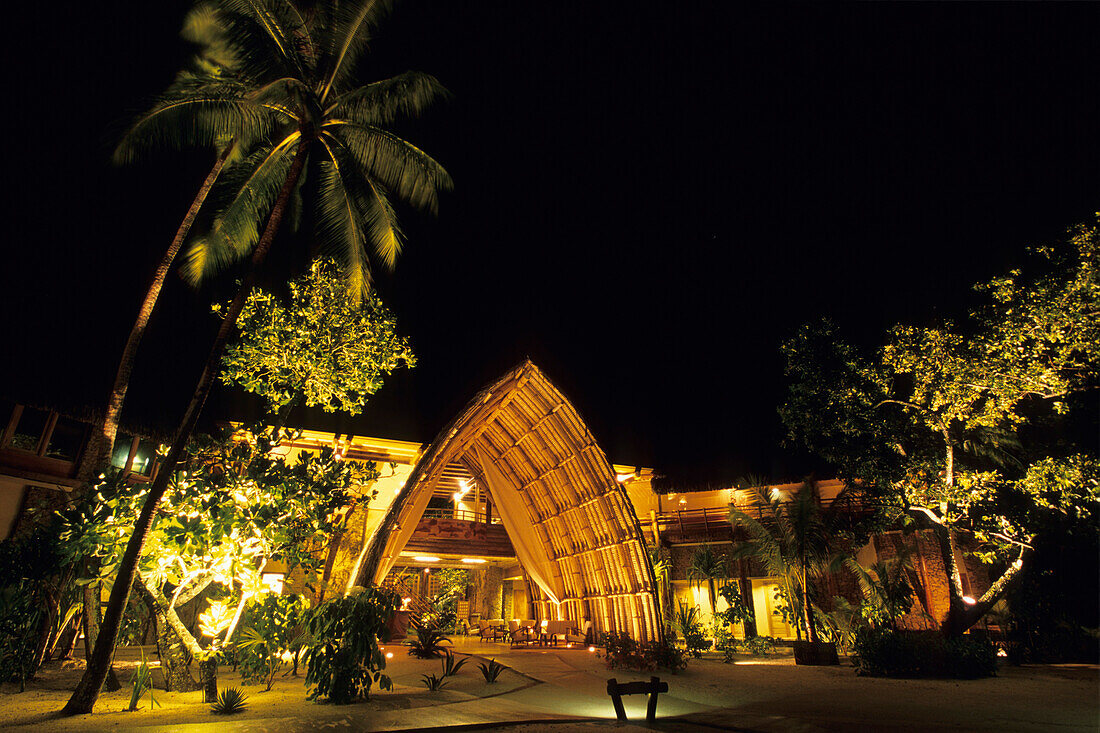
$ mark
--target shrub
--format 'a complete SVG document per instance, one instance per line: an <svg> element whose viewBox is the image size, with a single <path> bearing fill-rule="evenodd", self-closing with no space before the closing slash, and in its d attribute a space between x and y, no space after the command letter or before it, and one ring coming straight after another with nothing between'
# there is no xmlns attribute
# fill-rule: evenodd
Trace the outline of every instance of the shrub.
<svg viewBox="0 0 1100 733"><path fill-rule="evenodd" d="M442 676L445 677L457 675L460 670L467 662L469 658L464 658L456 661L452 653L448 650L445 656L442 660Z"/></svg>
<svg viewBox="0 0 1100 733"><path fill-rule="evenodd" d="M409 649L408 653L412 656L423 659L440 657L449 652L443 645L443 641L449 643L450 639L445 636L443 632L433 626L419 625L416 628L416 639L405 642Z"/></svg>
<svg viewBox="0 0 1100 733"><path fill-rule="evenodd" d="M865 628L857 632L854 648L853 661L858 674L873 676L912 677L941 677L974 678L994 675L996 670L996 651L987 637L971 635L948 639L936 632L912 632Z"/></svg>
<svg viewBox="0 0 1100 733"><path fill-rule="evenodd" d="M372 683L376 683L383 689L392 689L391 680L379 670L385 669L385 660L378 647L378 638L397 607L398 599L395 593L374 588L360 589L350 595L334 599L319 606L309 615L308 626L311 638L306 651L308 699L322 698L334 704L346 704L368 694Z"/></svg>
<svg viewBox="0 0 1100 733"><path fill-rule="evenodd" d="M606 664L609 669L621 668L648 671L663 668L675 673L687 666L683 652L667 641L635 642L628 634L622 633L608 632L603 635L602 643L606 651Z"/></svg>
<svg viewBox="0 0 1100 733"><path fill-rule="evenodd" d="M244 711L247 706L245 702L247 698L239 688L230 687L223 690L218 696L217 701L212 704L211 710L212 714L225 715L235 714Z"/></svg>
<svg viewBox="0 0 1100 733"><path fill-rule="evenodd" d="M446 675L439 677L433 674L422 674L422 681L429 691L437 691L443 688L447 684L445 680Z"/></svg>
<svg viewBox="0 0 1100 733"><path fill-rule="evenodd" d="M733 662L733 655L738 652L745 653L755 656L767 656L775 652L778 640L774 637L766 636L756 636L738 640L731 637L722 648L724 655L723 662L727 664Z"/></svg>
<svg viewBox="0 0 1100 733"><path fill-rule="evenodd" d="M495 659L491 659L487 665L484 663L479 663L478 667L481 671L487 683L495 683L500 674L505 668L505 666L495 661Z"/></svg>
<svg viewBox="0 0 1100 733"><path fill-rule="evenodd" d="M276 674L283 664L284 655L288 652L296 652L304 639L304 626L308 602L300 596L279 596L266 593L262 598L249 604L246 608L240 626L242 630L236 644L238 650L237 659L242 678L247 682L262 681L270 691Z"/></svg>
<svg viewBox="0 0 1100 733"><path fill-rule="evenodd" d="M681 604L678 610L676 619L679 632L685 643L687 652L697 659L701 656L701 652L709 649L711 645L705 636L702 625L699 619L699 611L698 607L689 608Z"/></svg>

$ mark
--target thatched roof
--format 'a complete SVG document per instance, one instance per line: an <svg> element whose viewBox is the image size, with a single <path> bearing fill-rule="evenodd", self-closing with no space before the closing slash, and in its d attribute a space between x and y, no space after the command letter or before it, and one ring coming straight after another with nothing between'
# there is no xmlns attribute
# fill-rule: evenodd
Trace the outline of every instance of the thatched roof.
<svg viewBox="0 0 1100 733"><path fill-rule="evenodd" d="M511 501L524 521L505 523L518 552L524 544L533 552L525 571L543 592L538 592L541 617L592 621L596 631L625 631L637 639L655 639L660 632L654 580L641 531L630 503L603 451L596 443L575 408L533 363L526 361L477 394L438 436L417 464L364 553L359 579L379 582L396 559L420 517L433 488L451 462L460 462L491 494L503 517Z"/></svg>

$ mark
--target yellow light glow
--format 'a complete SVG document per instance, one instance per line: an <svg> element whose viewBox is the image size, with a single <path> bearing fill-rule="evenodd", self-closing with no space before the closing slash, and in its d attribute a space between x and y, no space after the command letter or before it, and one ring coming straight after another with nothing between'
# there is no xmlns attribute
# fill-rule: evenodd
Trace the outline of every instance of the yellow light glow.
<svg viewBox="0 0 1100 733"><path fill-rule="evenodd" d="M385 655L387 659L392 659L393 657L393 652L387 652L386 655Z"/></svg>
<svg viewBox="0 0 1100 733"><path fill-rule="evenodd" d="M976 604L976 600L970 596L963 596L962 599L963 602L969 605L973 605Z"/></svg>
<svg viewBox="0 0 1100 733"><path fill-rule="evenodd" d="M461 562L467 564L483 564L487 562L485 559L479 558L462 558Z"/></svg>
<svg viewBox="0 0 1100 733"><path fill-rule="evenodd" d="M439 557L431 556L414 556L413 560L420 562L437 562L441 559Z"/></svg>
<svg viewBox="0 0 1100 733"><path fill-rule="evenodd" d="M589 646L588 649L589 652L594 652L596 651L596 647L594 646Z"/></svg>

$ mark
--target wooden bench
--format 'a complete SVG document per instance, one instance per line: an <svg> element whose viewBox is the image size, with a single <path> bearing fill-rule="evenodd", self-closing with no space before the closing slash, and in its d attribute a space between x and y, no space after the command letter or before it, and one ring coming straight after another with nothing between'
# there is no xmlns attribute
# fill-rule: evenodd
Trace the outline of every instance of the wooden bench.
<svg viewBox="0 0 1100 733"><path fill-rule="evenodd" d="M607 681L607 691L612 699L618 721L627 723L627 716L621 699L623 695L638 694L649 694L646 717L646 724L653 724L655 720L658 693L668 692L668 682L661 682L658 677L651 677L649 682L642 682L618 683L613 677Z"/></svg>

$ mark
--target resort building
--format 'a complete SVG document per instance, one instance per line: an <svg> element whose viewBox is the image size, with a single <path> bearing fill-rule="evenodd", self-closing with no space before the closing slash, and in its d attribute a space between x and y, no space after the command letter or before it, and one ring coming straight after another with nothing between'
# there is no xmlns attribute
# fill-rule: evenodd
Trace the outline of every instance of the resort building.
<svg viewBox="0 0 1100 733"><path fill-rule="evenodd" d="M534 364L526 361L483 390L428 444L309 430L277 449L291 460L299 452L331 447L345 460L375 462L381 476L358 490L362 499L343 518L342 530L315 548L325 559L323 576L307 578L270 562L264 576L272 590L330 598L357 584L376 583L398 588L409 609L417 610L439 591L442 571L465 570L468 581L457 599L458 618L476 628L480 619L561 619L577 630L626 632L636 639L655 639L677 606L699 607L705 620L713 613L706 583L690 579L691 556L706 544L726 561L718 585L736 584L752 609L757 633L782 638L795 637L777 599L778 579L767 575L759 561L748 557L729 558L747 537L728 522L731 505L755 517L765 510L753 492L731 488L683 491L657 478L652 469L611 463L571 403ZM6 402L0 415L0 537L15 531L28 506L42 500L56 501L75 486L73 474L89 425L55 413ZM947 615L947 583L937 547L930 534L883 532L862 548L851 548L862 567L907 551L912 559L911 581L918 600L904 625L929 628ZM112 463L147 481L156 469L153 441L120 435ZM839 502L852 518L868 509L836 480L815 482L818 499L825 507ZM849 571L828 574L824 596L859 601L859 586ZM983 567L968 556L959 558L965 592L976 597L989 586ZM780 500L801 488L801 482L756 488ZM665 588L655 578L650 553L670 569Z"/></svg>

